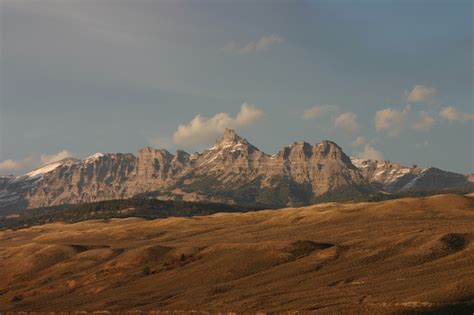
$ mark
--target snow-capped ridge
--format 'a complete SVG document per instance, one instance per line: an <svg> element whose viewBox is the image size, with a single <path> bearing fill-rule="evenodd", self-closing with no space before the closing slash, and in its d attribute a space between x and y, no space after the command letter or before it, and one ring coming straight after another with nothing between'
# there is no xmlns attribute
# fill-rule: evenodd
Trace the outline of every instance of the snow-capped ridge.
<svg viewBox="0 0 474 315"><path fill-rule="evenodd" d="M427 168L421 168L415 165L409 167L386 160L377 160L363 159L355 157L351 157L352 164L357 167L370 182L380 184L386 188L400 180L402 178L406 178L406 176L414 177L418 176L424 172Z"/></svg>
<svg viewBox="0 0 474 315"><path fill-rule="evenodd" d="M67 158L48 164L42 166L19 177L24 177L35 178L41 176L45 174L53 171L60 166L65 165L70 165L75 164L79 162L79 160L72 158Z"/></svg>
<svg viewBox="0 0 474 315"><path fill-rule="evenodd" d="M474 184L464 175L433 169L426 170L417 166L408 167L385 160L367 160L353 157L349 158L337 144L327 140L314 144L300 141L284 147L272 155L265 153L229 129L210 149L190 154L180 150L174 155L164 149L142 148L135 155L131 153L96 153L82 160L68 159L45 165L21 176L0 178L0 208L26 207L30 208L65 203L76 203L125 198L147 193L165 198L193 201L210 201L230 203L274 203L280 206L309 204L322 200L332 193L342 191L347 198L354 198L368 192L398 193L408 186L410 190L425 191L452 189L474 191Z"/></svg>
<svg viewBox="0 0 474 315"><path fill-rule="evenodd" d="M98 152L84 159L83 161L88 162L92 162L99 159L104 156L104 154L100 152Z"/></svg>

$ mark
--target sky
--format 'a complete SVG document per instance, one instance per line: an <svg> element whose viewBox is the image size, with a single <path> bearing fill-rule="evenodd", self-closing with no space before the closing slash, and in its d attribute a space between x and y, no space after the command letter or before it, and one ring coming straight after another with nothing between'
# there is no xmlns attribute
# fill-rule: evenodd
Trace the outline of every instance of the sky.
<svg viewBox="0 0 474 315"><path fill-rule="evenodd" d="M432 166L465 174L474 172L473 47L473 1L277 1L224 0L220 1L140 0L0 0L0 174L18 174L68 156L83 158L96 152L134 152L147 145L170 150L183 149L191 153L208 147L228 128L233 128L250 142L271 155L294 141L319 142L326 139L337 142L348 155L376 159L386 159L406 165Z"/></svg>

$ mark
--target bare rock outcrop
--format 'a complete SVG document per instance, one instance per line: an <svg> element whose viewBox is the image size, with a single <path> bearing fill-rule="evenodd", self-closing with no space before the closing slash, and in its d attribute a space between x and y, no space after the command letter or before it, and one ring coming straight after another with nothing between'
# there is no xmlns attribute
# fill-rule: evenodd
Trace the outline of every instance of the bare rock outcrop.
<svg viewBox="0 0 474 315"><path fill-rule="evenodd" d="M443 189L449 187L466 188L466 184L474 186L466 176L434 169L423 169L415 166L410 168L387 161L374 161L349 158L337 144L326 140L314 145L304 142L296 142L271 155L265 153L228 128L222 137L209 149L191 155L179 149L174 155L166 150L147 147L140 149L136 156L130 153L95 154L83 160L67 159L46 165L21 176L0 176L0 210L32 208L37 207L71 203L79 203L113 199L127 198L142 194L163 199L204 200L230 203L253 204L257 203L276 206L301 205L329 199L350 199L378 189L390 192L430 189Z"/></svg>

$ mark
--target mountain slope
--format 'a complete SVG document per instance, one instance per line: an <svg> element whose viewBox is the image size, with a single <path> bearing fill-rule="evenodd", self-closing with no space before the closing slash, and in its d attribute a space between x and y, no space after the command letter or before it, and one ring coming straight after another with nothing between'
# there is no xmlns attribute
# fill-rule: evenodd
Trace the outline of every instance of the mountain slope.
<svg viewBox="0 0 474 315"><path fill-rule="evenodd" d="M386 160L379 161L375 160L367 160L351 157L352 163L359 168L365 178L372 184L387 192L395 193L400 192L432 192L455 191L467 192L474 191L474 183L469 176L446 171L432 167L428 168L421 168L415 165L409 167Z"/></svg>
<svg viewBox="0 0 474 315"><path fill-rule="evenodd" d="M267 154L236 134L234 130L228 129L215 145L201 153L189 154L179 149L174 155L166 150L146 147L138 151L138 155L117 153L97 153L83 160L67 159L47 165L21 176L0 178L0 210L5 211L64 204L70 204L127 198L143 194L160 198L191 201L206 201L250 205L259 204L275 206L302 205L325 200L350 200L378 190L389 192L460 189L474 191L474 184L463 175L431 169L409 168L387 161L374 161L349 158L335 142L327 141L312 145L305 142L296 142L272 155Z"/></svg>
<svg viewBox="0 0 474 315"><path fill-rule="evenodd" d="M442 195L425 198L412 198L370 203L337 203L321 204L308 207L243 213L219 214L201 217L146 220L136 218L88 221L74 224L53 223L20 230L0 231L0 311L72 312L76 311L145 312L160 314L210 312L253 314L258 312L279 313L298 311L302 314L422 314L422 310L430 314L471 314L473 309L474 275L472 268L474 224L474 198L452 195Z"/></svg>

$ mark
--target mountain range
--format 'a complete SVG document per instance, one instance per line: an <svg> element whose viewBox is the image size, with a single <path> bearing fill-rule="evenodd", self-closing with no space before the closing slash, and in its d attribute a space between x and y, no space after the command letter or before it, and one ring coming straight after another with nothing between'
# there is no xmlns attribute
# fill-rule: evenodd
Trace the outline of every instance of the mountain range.
<svg viewBox="0 0 474 315"><path fill-rule="evenodd" d="M325 200L350 200L372 193L392 194L410 192L434 192L456 191L469 192L474 191L474 177L433 168L409 167L387 161L367 160L347 156L335 142L323 141L314 145L304 142L295 142L272 155L266 154L235 133L233 129L227 129L222 137L210 148L199 153L190 154L179 149L174 155L166 150L146 147L138 151L137 155L129 153L97 153L83 160L69 158L46 165L20 176L0 176L0 210L17 210L63 204L71 204L132 197L142 195L164 199L221 202L235 204L262 204L276 206L292 206L309 204Z"/></svg>

